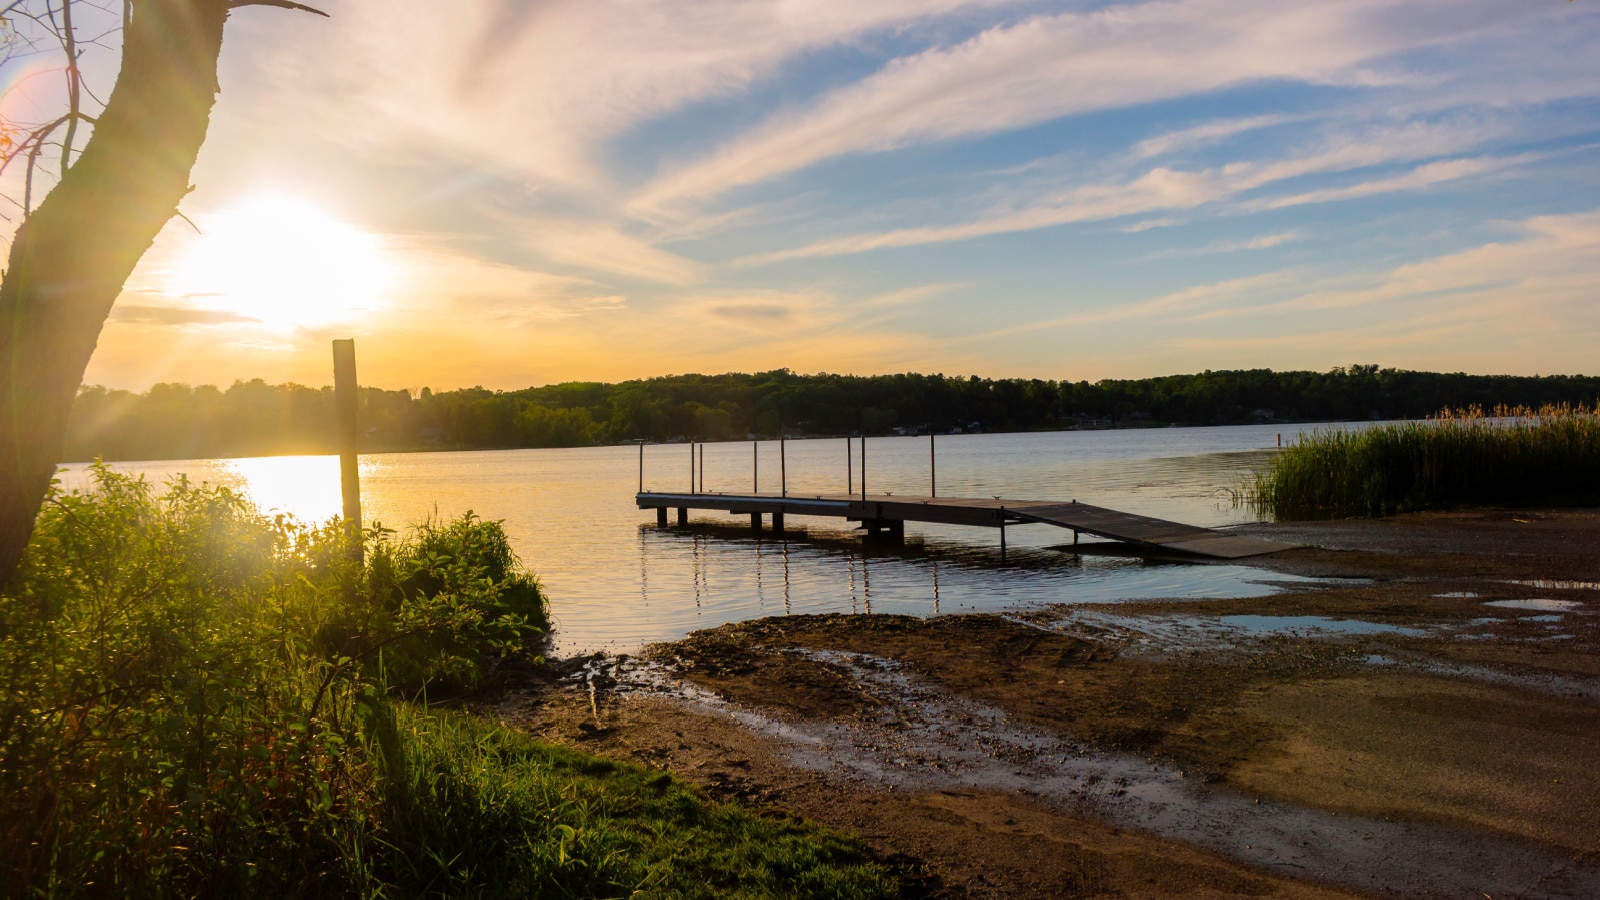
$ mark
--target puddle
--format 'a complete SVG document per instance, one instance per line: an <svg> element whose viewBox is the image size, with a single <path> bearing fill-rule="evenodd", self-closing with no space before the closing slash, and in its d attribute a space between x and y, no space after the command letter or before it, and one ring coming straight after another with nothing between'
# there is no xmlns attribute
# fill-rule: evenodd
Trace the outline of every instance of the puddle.
<svg viewBox="0 0 1600 900"><path fill-rule="evenodd" d="M1329 632L1343 634L1395 634L1409 636L1421 636L1427 633L1421 629L1355 620L1341 620L1315 616L1286 616L1233 615L1218 617L1223 625L1240 629L1252 634L1287 634L1309 632Z"/></svg>
<svg viewBox="0 0 1600 900"><path fill-rule="evenodd" d="M1529 610L1564 612L1583 607L1581 602L1549 599L1512 599L1506 600L1487 601L1485 605L1502 608Z"/></svg>
<svg viewBox="0 0 1600 900"><path fill-rule="evenodd" d="M1565 580L1531 579L1533 580L1506 580L1505 583L1537 588L1543 590L1600 590L1600 582Z"/></svg>
<svg viewBox="0 0 1600 900"><path fill-rule="evenodd" d="M1383 635L1422 637L1431 633L1424 629L1355 620L1346 620L1315 616L1230 615L1217 617L1189 615L1125 615L1097 610L1072 609L1067 617L1048 621L1011 616L1007 618L1030 627L1123 643L1132 651L1150 659L1200 649L1227 650L1244 649L1277 636L1288 636L1334 640L1350 636Z"/></svg>
<svg viewBox="0 0 1600 900"><path fill-rule="evenodd" d="M1259 799L1200 784L1177 769L1132 754L1101 752L1062 736L1015 725L1000 710L942 690L904 669L898 662L860 653L795 651L849 671L853 682L882 703L873 719L854 723L781 720L729 702L684 680L661 665L631 660L614 666L615 677L622 689L663 693L734 721L789 746L790 764L835 777L911 791L969 789L1023 793L1066 812L1197 845L1278 873L1335 881L1360 890L1434 896L1515 896L1559 898L1600 896L1600 871L1525 842L1435 824L1378 820Z"/></svg>

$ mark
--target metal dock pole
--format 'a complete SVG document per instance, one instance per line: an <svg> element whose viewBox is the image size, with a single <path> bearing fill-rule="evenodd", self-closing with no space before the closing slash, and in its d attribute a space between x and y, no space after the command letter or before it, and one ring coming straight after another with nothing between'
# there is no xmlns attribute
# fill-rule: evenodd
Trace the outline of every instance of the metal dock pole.
<svg viewBox="0 0 1600 900"><path fill-rule="evenodd" d="M865 503L867 492L866 441L866 436L863 432L861 436L861 499Z"/></svg>

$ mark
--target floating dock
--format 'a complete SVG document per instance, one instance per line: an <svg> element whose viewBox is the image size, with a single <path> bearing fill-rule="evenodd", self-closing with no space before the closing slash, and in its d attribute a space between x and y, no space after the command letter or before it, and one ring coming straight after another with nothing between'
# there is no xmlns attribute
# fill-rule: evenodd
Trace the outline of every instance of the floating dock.
<svg viewBox="0 0 1600 900"><path fill-rule="evenodd" d="M668 509L676 509L677 524L687 524L690 509L722 511L750 515L753 529L760 530L765 515L776 533L783 531L785 515L832 517L858 522L869 536L903 539L906 521L1000 529L1002 549L1006 527L1025 524L1045 524L1073 531L1075 543L1080 532L1152 551L1221 559L1238 559L1294 549L1295 545L1244 536L1127 513L1073 501L923 497L851 494L827 495L691 493L641 492L635 496L639 509L656 509L658 526L668 525Z"/></svg>

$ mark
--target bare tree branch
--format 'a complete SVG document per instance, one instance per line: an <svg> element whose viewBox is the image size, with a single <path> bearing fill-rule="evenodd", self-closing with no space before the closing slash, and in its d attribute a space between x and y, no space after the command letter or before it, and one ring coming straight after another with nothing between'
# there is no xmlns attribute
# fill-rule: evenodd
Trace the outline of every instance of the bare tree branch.
<svg viewBox="0 0 1600 900"><path fill-rule="evenodd" d="M329 14L309 6L287 0L231 0L227 4L228 9L236 9L249 6L265 6L307 12L329 18Z"/></svg>
<svg viewBox="0 0 1600 900"><path fill-rule="evenodd" d="M63 27L63 47L67 60L68 102L68 114L67 129L63 139L60 170L64 177L71 164L71 156L75 139L81 102L82 73L79 64L79 52L76 45L76 37L72 19L72 0L64 0L62 7Z"/></svg>

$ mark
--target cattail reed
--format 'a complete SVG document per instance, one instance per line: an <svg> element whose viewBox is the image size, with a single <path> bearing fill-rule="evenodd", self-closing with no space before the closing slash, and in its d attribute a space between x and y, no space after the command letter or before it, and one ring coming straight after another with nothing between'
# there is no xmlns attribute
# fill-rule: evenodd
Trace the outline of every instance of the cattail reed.
<svg viewBox="0 0 1600 900"><path fill-rule="evenodd" d="M1426 420L1377 425L1363 429L1317 431L1290 444L1256 482L1253 503L1279 520L1360 517L1470 505L1579 505L1600 503L1600 406L1562 406L1447 409Z"/></svg>

